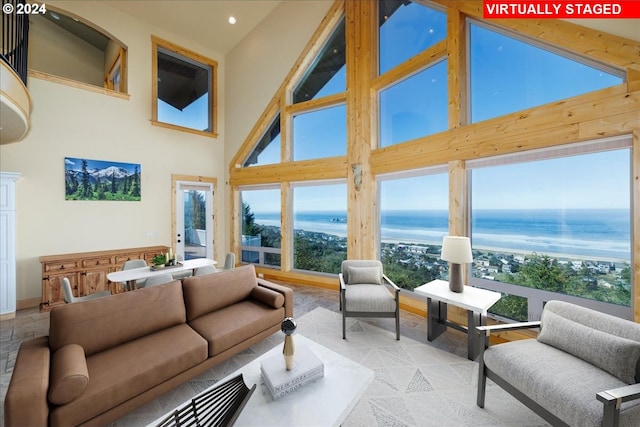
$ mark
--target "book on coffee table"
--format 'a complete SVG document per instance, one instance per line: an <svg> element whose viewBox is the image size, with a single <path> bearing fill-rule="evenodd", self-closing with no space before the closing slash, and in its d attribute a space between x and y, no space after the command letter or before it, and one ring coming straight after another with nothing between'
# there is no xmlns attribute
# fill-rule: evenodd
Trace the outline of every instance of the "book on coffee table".
<svg viewBox="0 0 640 427"><path fill-rule="evenodd" d="M260 362L261 366L261 373L265 383L270 393L274 400L291 393L307 384L316 380L324 376L324 364L307 346L301 346L295 350L294 359L294 365L292 369L288 371L286 370L284 358L282 354L278 354L264 359Z"/></svg>

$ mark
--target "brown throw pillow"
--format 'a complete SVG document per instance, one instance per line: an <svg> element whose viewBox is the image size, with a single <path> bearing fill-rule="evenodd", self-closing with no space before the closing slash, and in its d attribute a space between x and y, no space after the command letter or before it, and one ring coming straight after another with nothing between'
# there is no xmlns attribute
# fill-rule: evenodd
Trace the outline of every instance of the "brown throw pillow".
<svg viewBox="0 0 640 427"><path fill-rule="evenodd" d="M52 360L48 398L51 403L58 405L63 405L72 401L82 394L88 384L89 378L84 349L79 344L69 344L56 351L53 355Z"/></svg>
<svg viewBox="0 0 640 427"><path fill-rule="evenodd" d="M261 302L274 308L279 308L284 305L285 299L283 295L278 292L259 286L257 286L252 290L251 295L252 298Z"/></svg>

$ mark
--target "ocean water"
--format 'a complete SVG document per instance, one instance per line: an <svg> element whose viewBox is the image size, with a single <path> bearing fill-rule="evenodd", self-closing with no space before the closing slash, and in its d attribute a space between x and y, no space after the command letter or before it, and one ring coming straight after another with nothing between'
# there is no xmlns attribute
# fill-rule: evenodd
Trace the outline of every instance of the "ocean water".
<svg viewBox="0 0 640 427"><path fill-rule="evenodd" d="M628 210L616 209L582 210L475 210L472 214L472 237L473 247L479 249L507 249L530 253L599 257L605 259L630 260L631 217ZM448 235L448 212L444 210L427 211L383 211L380 220L382 242L441 244L443 236ZM332 211L296 213L294 221L294 229L319 232L346 237L346 212ZM280 226L279 214L254 212L256 222L265 225Z"/></svg>

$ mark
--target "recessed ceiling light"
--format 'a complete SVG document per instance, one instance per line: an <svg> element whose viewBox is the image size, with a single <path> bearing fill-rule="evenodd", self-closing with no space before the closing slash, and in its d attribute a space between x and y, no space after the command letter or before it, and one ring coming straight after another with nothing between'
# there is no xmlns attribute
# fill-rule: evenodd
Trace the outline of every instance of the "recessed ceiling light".
<svg viewBox="0 0 640 427"><path fill-rule="evenodd" d="M234 16L230 16L228 19L228 22L233 25L234 24L237 22L236 18Z"/></svg>
<svg viewBox="0 0 640 427"><path fill-rule="evenodd" d="M58 20L60 20L59 14L58 16L55 12L51 12L50 15L53 19Z"/></svg>

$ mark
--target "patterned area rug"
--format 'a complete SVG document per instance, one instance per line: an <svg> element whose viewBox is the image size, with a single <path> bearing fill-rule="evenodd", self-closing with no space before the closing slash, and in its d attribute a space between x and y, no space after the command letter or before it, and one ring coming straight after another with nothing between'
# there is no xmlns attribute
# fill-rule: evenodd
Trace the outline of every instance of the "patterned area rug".
<svg viewBox="0 0 640 427"><path fill-rule="evenodd" d="M373 370L376 376L363 396L343 424L344 427L363 426L506 426L547 426L544 421L489 380L488 382L485 410L476 406L477 363L443 351L405 337L396 342L394 334L357 319L347 319L347 340L342 340L341 314L322 308L318 308L297 319L297 332L320 344ZM284 334L277 333L247 350L131 413L115 422L111 426L142 426L151 422L275 346L282 345ZM301 420L297 426L315 426L312 420Z"/></svg>

